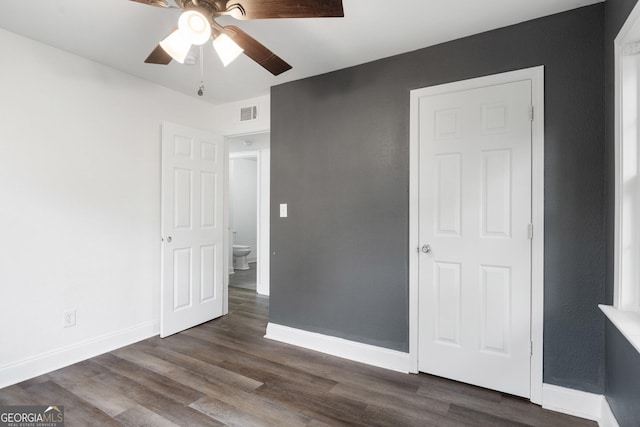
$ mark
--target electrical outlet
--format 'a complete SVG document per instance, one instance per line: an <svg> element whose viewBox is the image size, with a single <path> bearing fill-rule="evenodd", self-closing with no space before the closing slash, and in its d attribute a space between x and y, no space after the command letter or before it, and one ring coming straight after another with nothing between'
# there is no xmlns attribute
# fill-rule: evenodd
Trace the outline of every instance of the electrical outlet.
<svg viewBox="0 0 640 427"><path fill-rule="evenodd" d="M67 327L71 327L76 325L76 311L74 308L73 310L69 310L65 311L64 316L64 322L63 326L66 328Z"/></svg>

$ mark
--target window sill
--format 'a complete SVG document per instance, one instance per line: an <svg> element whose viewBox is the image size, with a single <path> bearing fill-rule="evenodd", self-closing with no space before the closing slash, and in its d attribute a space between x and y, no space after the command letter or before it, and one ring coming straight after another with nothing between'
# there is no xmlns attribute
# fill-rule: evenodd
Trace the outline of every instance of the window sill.
<svg viewBox="0 0 640 427"><path fill-rule="evenodd" d="M600 308L613 324L633 346L640 354L640 313L624 311L618 309L612 306L604 305L599 305Z"/></svg>

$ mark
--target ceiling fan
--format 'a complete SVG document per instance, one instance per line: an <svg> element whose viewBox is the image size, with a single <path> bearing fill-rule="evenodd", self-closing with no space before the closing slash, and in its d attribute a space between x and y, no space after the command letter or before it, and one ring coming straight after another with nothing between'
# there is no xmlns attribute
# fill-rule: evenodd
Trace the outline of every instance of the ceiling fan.
<svg viewBox="0 0 640 427"><path fill-rule="evenodd" d="M179 8L183 10L176 27L159 44L146 59L145 63L167 65L173 60L183 63L192 45L203 45L213 38L213 46L225 66L243 53L276 76L292 68L289 64L241 29L232 25L223 26L217 23L215 19L221 16L228 15L240 20L284 18L344 17L342 0L130 0L157 7L172 8Z"/></svg>

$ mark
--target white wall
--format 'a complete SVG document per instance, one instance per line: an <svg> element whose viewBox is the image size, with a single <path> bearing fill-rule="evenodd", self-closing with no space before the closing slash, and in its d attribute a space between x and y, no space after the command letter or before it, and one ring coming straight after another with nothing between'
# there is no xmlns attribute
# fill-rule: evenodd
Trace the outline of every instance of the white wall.
<svg viewBox="0 0 640 427"><path fill-rule="evenodd" d="M270 135L269 131L264 133L254 134L236 137L226 138L229 153L233 154L234 153L259 152L270 149Z"/></svg>
<svg viewBox="0 0 640 427"><path fill-rule="evenodd" d="M269 131L270 127L270 95L263 96L232 103L223 104L215 107L214 114L215 120L214 127L225 136L244 135ZM255 120L240 122L240 112L241 108L251 106L255 104L258 108L258 118Z"/></svg>
<svg viewBox="0 0 640 427"><path fill-rule="evenodd" d="M254 156L253 158L230 158L229 179L230 221L232 232L235 231L234 238L234 244L251 246L252 250L248 257L249 261L255 261L257 250L257 160Z"/></svg>
<svg viewBox="0 0 640 427"><path fill-rule="evenodd" d="M0 44L3 56L0 84L0 221L3 230L0 245L0 387L155 334L159 317L160 226L160 125L163 120L214 131L214 107L201 101L158 86L90 61L0 30ZM63 312L74 307L77 311L77 326L63 329Z"/></svg>

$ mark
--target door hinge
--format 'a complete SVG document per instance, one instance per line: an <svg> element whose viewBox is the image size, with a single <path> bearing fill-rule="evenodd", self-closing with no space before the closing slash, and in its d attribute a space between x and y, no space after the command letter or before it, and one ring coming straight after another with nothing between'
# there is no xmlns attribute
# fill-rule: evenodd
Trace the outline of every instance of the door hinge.
<svg viewBox="0 0 640 427"><path fill-rule="evenodd" d="M528 239L533 239L533 224L528 224Z"/></svg>
<svg viewBox="0 0 640 427"><path fill-rule="evenodd" d="M531 358L533 354L533 343L534 342L530 341L529 346L529 354Z"/></svg>
<svg viewBox="0 0 640 427"><path fill-rule="evenodd" d="M534 106L531 105L529 108L529 117L531 122L535 121L534 120Z"/></svg>

